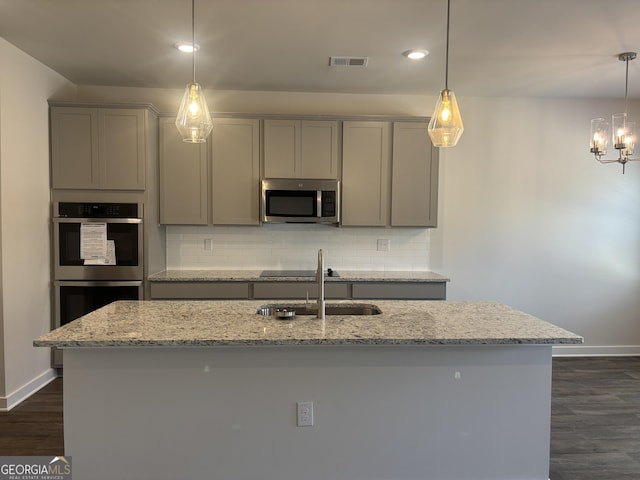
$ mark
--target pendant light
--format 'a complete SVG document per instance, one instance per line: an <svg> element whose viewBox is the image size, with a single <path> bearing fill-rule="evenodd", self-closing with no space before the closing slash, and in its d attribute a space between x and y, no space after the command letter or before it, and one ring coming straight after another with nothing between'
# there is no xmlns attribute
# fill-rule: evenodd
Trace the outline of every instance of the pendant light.
<svg viewBox="0 0 640 480"><path fill-rule="evenodd" d="M637 56L636 52L626 52L618 55L618 59L626 63L625 89L624 102L624 113L612 114L612 129L609 133L609 123L603 118L591 119L590 151L600 163L608 163L617 162L622 164L624 175L626 162L640 160L640 157L633 157L636 138L635 123L629 121L627 117L628 103L628 83L629 61L634 60ZM618 158L608 159L601 158L607 153L608 135L611 134L611 139L615 149L618 150Z"/></svg>
<svg viewBox="0 0 640 480"><path fill-rule="evenodd" d="M462 134L464 129L461 117L454 92L448 89L449 46L450 16L450 0L447 0L446 54L445 77L445 87L441 92L428 126L428 133L434 146L439 147L452 147L456 145Z"/></svg>
<svg viewBox="0 0 640 480"><path fill-rule="evenodd" d="M195 55L197 48L192 48L192 71L193 75L192 82L187 86L179 108L175 123L182 137L184 142L193 143L204 143L211 132L213 125L204 94L201 86L196 82L195 75ZM192 0L192 46L195 46L195 0Z"/></svg>

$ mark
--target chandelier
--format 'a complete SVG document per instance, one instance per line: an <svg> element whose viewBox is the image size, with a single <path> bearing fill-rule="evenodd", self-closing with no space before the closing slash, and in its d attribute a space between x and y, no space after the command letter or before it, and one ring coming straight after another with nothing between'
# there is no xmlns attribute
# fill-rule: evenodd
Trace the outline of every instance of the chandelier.
<svg viewBox="0 0 640 480"><path fill-rule="evenodd" d="M628 120L627 114L628 106L628 85L629 61L634 60L637 56L636 52L627 52L619 54L618 59L625 62L626 66L624 105L624 113L612 114L611 130L609 130L609 123L603 118L591 119L590 151L600 163L612 163L616 162L622 164L624 175L626 163L630 161L640 160L640 157L633 157L636 138L635 123ZM618 150L618 158L608 159L603 158L607 152L608 140L610 134L614 149Z"/></svg>

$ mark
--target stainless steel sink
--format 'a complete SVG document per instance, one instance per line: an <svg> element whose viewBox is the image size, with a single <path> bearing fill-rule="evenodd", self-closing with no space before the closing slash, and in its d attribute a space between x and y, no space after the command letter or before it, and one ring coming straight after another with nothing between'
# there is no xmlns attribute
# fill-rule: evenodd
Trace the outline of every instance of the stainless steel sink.
<svg viewBox="0 0 640 480"><path fill-rule="evenodd" d="M259 307L255 313L266 316L274 316L282 318L290 318L296 315L316 315L317 311L315 305L309 304L267 304ZM351 303L353 304L326 304L325 309L325 315L377 315L383 313L378 306L371 304Z"/></svg>

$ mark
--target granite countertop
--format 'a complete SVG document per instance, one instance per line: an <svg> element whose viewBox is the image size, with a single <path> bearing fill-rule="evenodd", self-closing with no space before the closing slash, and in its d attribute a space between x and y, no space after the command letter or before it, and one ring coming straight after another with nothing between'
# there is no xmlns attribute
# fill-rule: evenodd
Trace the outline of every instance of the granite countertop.
<svg viewBox="0 0 640 480"><path fill-rule="evenodd" d="M298 277L294 276L274 277L260 277L262 270L165 270L148 276L148 280L152 282L177 282L238 281L265 282L300 281L315 281L314 277ZM451 279L437 273L429 271L352 271L336 269L339 277L324 276L327 282L350 282L354 281L361 282L447 282Z"/></svg>
<svg viewBox="0 0 640 480"><path fill-rule="evenodd" d="M33 345L45 347L119 347L178 346L185 347L220 346L303 345L456 345L509 344L581 344L582 337L525 313L496 302L438 301L375 301L382 314L369 316L339 315L327 316L325 322L312 316L302 315L286 320L256 314L257 307L273 302L248 300L244 301L118 301L93 312L36 339ZM354 303L345 301L327 304Z"/></svg>

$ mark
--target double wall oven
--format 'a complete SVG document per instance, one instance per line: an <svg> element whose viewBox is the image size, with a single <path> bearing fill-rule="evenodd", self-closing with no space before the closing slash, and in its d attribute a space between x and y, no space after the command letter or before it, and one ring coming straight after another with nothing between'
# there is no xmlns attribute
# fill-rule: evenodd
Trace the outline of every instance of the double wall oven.
<svg viewBox="0 0 640 480"><path fill-rule="evenodd" d="M90 312L117 300L141 300L143 296L143 247L144 243L143 228L143 203L133 203L58 202L54 202L53 229L54 313L54 328L60 327ZM53 350L53 366L62 367L62 351Z"/></svg>

